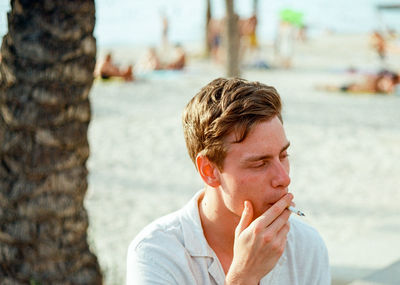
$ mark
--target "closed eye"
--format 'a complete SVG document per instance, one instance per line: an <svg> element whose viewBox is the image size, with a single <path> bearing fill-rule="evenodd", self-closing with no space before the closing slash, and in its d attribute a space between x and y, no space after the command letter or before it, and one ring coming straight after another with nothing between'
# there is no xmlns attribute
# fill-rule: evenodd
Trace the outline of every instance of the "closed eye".
<svg viewBox="0 0 400 285"><path fill-rule="evenodd" d="M269 165L269 160L262 160L258 162L257 162L252 165L253 168L261 168Z"/></svg>

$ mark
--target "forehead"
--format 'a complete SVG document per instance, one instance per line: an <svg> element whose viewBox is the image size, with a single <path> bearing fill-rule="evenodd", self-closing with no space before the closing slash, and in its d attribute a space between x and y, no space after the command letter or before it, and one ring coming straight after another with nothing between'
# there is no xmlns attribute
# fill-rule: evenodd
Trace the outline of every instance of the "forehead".
<svg viewBox="0 0 400 285"><path fill-rule="evenodd" d="M225 141L227 149L227 156L231 153L233 154L242 156L248 154L267 152L273 153L281 150L288 142L282 123L277 116L267 121L263 121L259 122L252 126L246 137L243 141L239 143L237 142L238 136L237 132L232 131L227 137Z"/></svg>

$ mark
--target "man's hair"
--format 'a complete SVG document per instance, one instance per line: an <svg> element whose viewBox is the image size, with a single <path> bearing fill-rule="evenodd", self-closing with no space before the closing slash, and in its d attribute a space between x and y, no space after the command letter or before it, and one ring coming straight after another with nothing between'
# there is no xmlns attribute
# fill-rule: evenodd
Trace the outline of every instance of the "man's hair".
<svg viewBox="0 0 400 285"><path fill-rule="evenodd" d="M196 156L200 153L204 155L220 169L222 170L228 147L225 142L225 138L232 132L235 132L236 139L234 143L241 143L246 137L253 125L260 122L269 120L276 116L282 121L281 110L281 101L278 93L275 88L258 82L250 82L239 78L231 79L219 78L214 80L201 89L191 100L187 105L183 113L183 127L185 140L189 155L196 166Z"/></svg>

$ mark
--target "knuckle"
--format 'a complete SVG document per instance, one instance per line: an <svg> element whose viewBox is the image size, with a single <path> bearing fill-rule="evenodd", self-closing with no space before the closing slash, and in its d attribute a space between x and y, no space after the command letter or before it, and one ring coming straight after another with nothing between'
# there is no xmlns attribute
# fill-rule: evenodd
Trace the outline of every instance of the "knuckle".
<svg viewBox="0 0 400 285"><path fill-rule="evenodd" d="M282 246L281 244L277 250L278 254L281 255L284 253L285 247L285 243L282 244Z"/></svg>
<svg viewBox="0 0 400 285"><path fill-rule="evenodd" d="M289 232L290 229L287 227L285 227L284 232L285 236L287 236Z"/></svg>
<svg viewBox="0 0 400 285"><path fill-rule="evenodd" d="M281 240L280 241L277 245L276 250L279 254L283 254L284 251L286 246L286 241L287 241L286 237Z"/></svg>
<svg viewBox="0 0 400 285"><path fill-rule="evenodd" d="M261 224L259 222L258 224L254 225L253 229L253 233L256 235L260 234L263 230L263 228Z"/></svg>
<svg viewBox="0 0 400 285"><path fill-rule="evenodd" d="M291 213L289 210L285 209L283 212L282 216L284 220L285 219L287 221L289 220Z"/></svg>
<svg viewBox="0 0 400 285"><path fill-rule="evenodd" d="M279 240L276 240L271 243L271 247L275 252L279 252L281 248L281 244Z"/></svg>
<svg viewBox="0 0 400 285"><path fill-rule="evenodd" d="M272 233L268 232L266 232L263 237L263 242L266 243L271 243L273 241L274 237L274 235Z"/></svg>

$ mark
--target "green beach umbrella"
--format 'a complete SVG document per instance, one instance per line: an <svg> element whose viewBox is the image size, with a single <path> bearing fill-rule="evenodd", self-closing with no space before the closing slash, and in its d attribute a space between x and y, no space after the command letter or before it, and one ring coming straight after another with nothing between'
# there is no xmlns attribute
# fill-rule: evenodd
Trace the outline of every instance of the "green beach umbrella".
<svg viewBox="0 0 400 285"><path fill-rule="evenodd" d="M281 20L289 23L295 26L296 26L300 27L304 25L303 20L304 13L290 9L285 9L281 10L279 14Z"/></svg>

